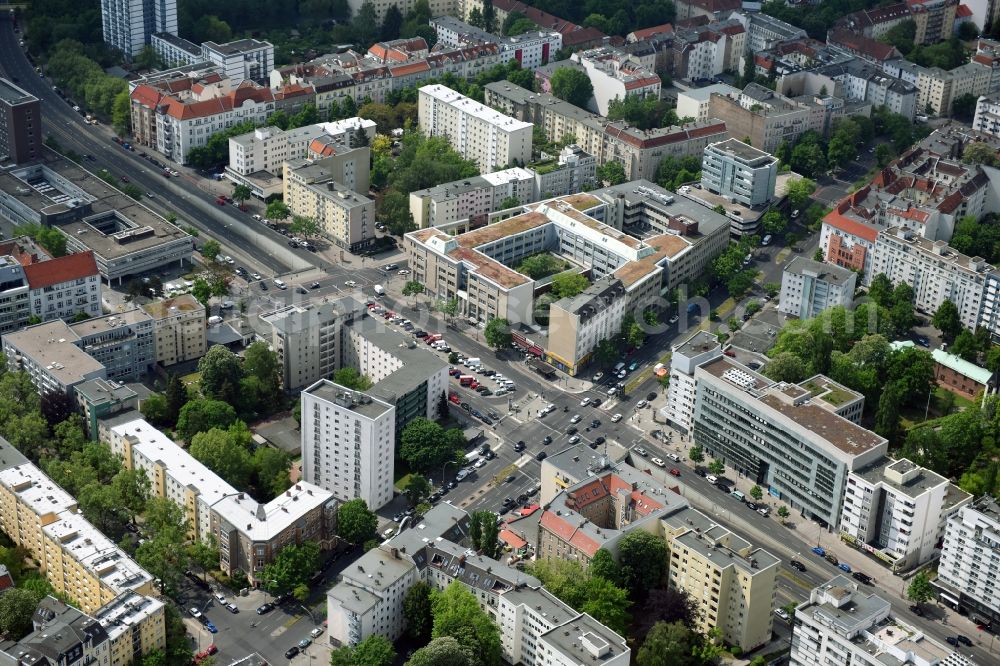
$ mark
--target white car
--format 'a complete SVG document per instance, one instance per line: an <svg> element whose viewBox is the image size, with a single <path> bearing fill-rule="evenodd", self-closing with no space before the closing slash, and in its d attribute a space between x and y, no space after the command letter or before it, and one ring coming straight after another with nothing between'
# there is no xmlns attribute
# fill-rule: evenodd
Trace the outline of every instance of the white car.
<svg viewBox="0 0 1000 666"><path fill-rule="evenodd" d="M598 382L603 378L604 374L603 372L597 372L592 378L593 383L594 382Z"/></svg>
<svg viewBox="0 0 1000 666"><path fill-rule="evenodd" d="M678 315L674 314L676 315L671 316L668 322L671 325L675 324L678 320L679 319Z"/></svg>
<svg viewBox="0 0 1000 666"><path fill-rule="evenodd" d="M640 456L645 457L648 455L646 450L642 447L635 447L634 452Z"/></svg>
<svg viewBox="0 0 1000 666"><path fill-rule="evenodd" d="M225 595L221 593L216 593L214 596L217 601L222 605L225 605L227 602Z"/></svg>
<svg viewBox="0 0 1000 666"><path fill-rule="evenodd" d="M254 214L252 217L254 220L259 221L262 219L261 215L257 214Z"/></svg>
<svg viewBox="0 0 1000 666"><path fill-rule="evenodd" d="M579 435L573 435L568 439L568 443L571 445L578 443L581 439Z"/></svg>
<svg viewBox="0 0 1000 666"><path fill-rule="evenodd" d="M665 462L661 459L657 457L651 458L651 462L655 465L662 468L665 467Z"/></svg>
<svg viewBox="0 0 1000 666"><path fill-rule="evenodd" d="M616 386L612 386L608 388L607 393L608 396L615 396L618 391L617 387Z"/></svg>
<svg viewBox="0 0 1000 666"><path fill-rule="evenodd" d="M345 282L345 286L353 288L357 286L357 285L356 281L350 280L349 280Z"/></svg>
<svg viewBox="0 0 1000 666"><path fill-rule="evenodd" d="M690 186L684 185L679 188L679 192L687 194L690 190Z"/></svg>
<svg viewBox="0 0 1000 666"><path fill-rule="evenodd" d="M485 458L479 458L474 465L475 468L481 468L486 465L487 461Z"/></svg>
<svg viewBox="0 0 1000 666"><path fill-rule="evenodd" d="M316 638L323 634L324 630L322 627L316 627L310 632L310 636L315 639Z"/></svg>
<svg viewBox="0 0 1000 666"><path fill-rule="evenodd" d="M575 414L571 419L570 422L573 424L579 423L582 419L582 418L579 414Z"/></svg>
<svg viewBox="0 0 1000 666"><path fill-rule="evenodd" d="M775 615L782 619L786 621L790 621L790 617L789 613L782 608L777 608L774 612Z"/></svg>
<svg viewBox="0 0 1000 666"><path fill-rule="evenodd" d="M202 613L196 608L190 608L189 612L191 616L197 619L199 619L202 617Z"/></svg>
<svg viewBox="0 0 1000 666"><path fill-rule="evenodd" d="M670 459L675 462L680 462L680 457L675 453L668 453L667 456Z"/></svg>
<svg viewBox="0 0 1000 666"><path fill-rule="evenodd" d="M258 273L251 273L251 278L256 281L262 279L262 276Z"/></svg>
<svg viewBox="0 0 1000 666"><path fill-rule="evenodd" d="M590 403L591 399L588 397L586 397L581 400L580 405L582 407L587 407Z"/></svg>
<svg viewBox="0 0 1000 666"><path fill-rule="evenodd" d="M642 409L643 408L648 404L646 400L642 399L636 404L636 408L638 409Z"/></svg>
<svg viewBox="0 0 1000 666"><path fill-rule="evenodd" d="M409 275L410 271L407 269L402 269L398 271L398 275L403 276Z"/></svg>
<svg viewBox="0 0 1000 666"><path fill-rule="evenodd" d="M615 413L611 418L612 423L616 423L622 420L623 416L621 413Z"/></svg>

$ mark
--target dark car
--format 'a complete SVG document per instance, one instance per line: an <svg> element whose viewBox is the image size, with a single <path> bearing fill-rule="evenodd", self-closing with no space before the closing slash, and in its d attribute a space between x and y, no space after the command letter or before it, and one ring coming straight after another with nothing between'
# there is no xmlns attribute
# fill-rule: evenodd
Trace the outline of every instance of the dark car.
<svg viewBox="0 0 1000 666"><path fill-rule="evenodd" d="M536 460L541 461L545 459L547 457L547 453L544 451L540 451L536 456Z"/></svg>
<svg viewBox="0 0 1000 666"><path fill-rule="evenodd" d="M505 482L510 483L512 483L515 479L516 478L514 475L510 475L506 477Z"/></svg>
<svg viewBox="0 0 1000 666"><path fill-rule="evenodd" d="M510 497L506 497L503 501L503 505L508 507L516 503L514 499Z"/></svg>
<svg viewBox="0 0 1000 666"><path fill-rule="evenodd" d="M293 658L299 654L300 650L297 646L291 646L284 654L285 658L289 659Z"/></svg>
<svg viewBox="0 0 1000 666"><path fill-rule="evenodd" d="M969 638L963 635L955 635L958 642L964 645L971 647L973 643Z"/></svg>
<svg viewBox="0 0 1000 666"><path fill-rule="evenodd" d="M801 572L805 572L807 570L804 564L797 560L791 560L789 564L793 568Z"/></svg>
<svg viewBox="0 0 1000 666"><path fill-rule="evenodd" d="M852 577L862 583L866 585L871 585L872 581L871 577L859 571L852 572Z"/></svg>
<svg viewBox="0 0 1000 666"><path fill-rule="evenodd" d="M468 403L464 402L462 402L460 406L463 410L467 411L471 411L471 407Z"/></svg>
<svg viewBox="0 0 1000 666"><path fill-rule="evenodd" d="M261 605L261 606L256 609L256 613L259 615L263 615L270 612L274 609L274 604L268 602Z"/></svg>
<svg viewBox="0 0 1000 666"><path fill-rule="evenodd" d="M744 505L751 510L755 511L758 509L758 505L756 503L747 501Z"/></svg>
<svg viewBox="0 0 1000 666"><path fill-rule="evenodd" d="M606 440L604 436L598 436L594 441L595 446L596 445L600 445L604 444Z"/></svg>
<svg viewBox="0 0 1000 666"><path fill-rule="evenodd" d="M287 243L289 247L294 248L295 248L299 247L297 242L290 240Z"/></svg>
<svg viewBox="0 0 1000 666"><path fill-rule="evenodd" d="M513 448L515 452L520 452L524 450L525 448L525 443L522 441L518 441L518 442L514 444Z"/></svg>
<svg viewBox="0 0 1000 666"><path fill-rule="evenodd" d="M702 466L696 466L695 470L698 475L702 477L706 476L708 471L706 467Z"/></svg>
<svg viewBox="0 0 1000 666"><path fill-rule="evenodd" d="M566 431L567 434L571 436L577 434L578 430L575 426L570 426Z"/></svg>
<svg viewBox="0 0 1000 666"><path fill-rule="evenodd" d="M658 395L654 392L650 392L647 396L646 399L647 401L651 401L655 399Z"/></svg>
<svg viewBox="0 0 1000 666"><path fill-rule="evenodd" d="M498 413L496 411L492 410L488 410L487 413L489 417L495 420L499 419L500 417Z"/></svg>
<svg viewBox="0 0 1000 666"><path fill-rule="evenodd" d="M547 435L543 438L542 443L542 444L546 446L552 443L553 440L552 437Z"/></svg>
<svg viewBox="0 0 1000 666"><path fill-rule="evenodd" d="M602 400L600 398L596 398L591 400L591 406L594 407L598 407L602 404Z"/></svg>
<svg viewBox="0 0 1000 666"><path fill-rule="evenodd" d="M601 421L598 419L593 419L591 422L590 427L593 428L597 428L601 426Z"/></svg>
<svg viewBox="0 0 1000 666"><path fill-rule="evenodd" d="M950 636L946 637L946 642L955 647L958 647L959 644L957 638L953 636Z"/></svg>
<svg viewBox="0 0 1000 666"><path fill-rule="evenodd" d="M308 295L309 294L308 290L300 286L296 288L297 293L304 295Z"/></svg>
<svg viewBox="0 0 1000 666"><path fill-rule="evenodd" d="M414 337L419 338L425 338L429 335L426 331L420 330L418 330L413 333Z"/></svg>

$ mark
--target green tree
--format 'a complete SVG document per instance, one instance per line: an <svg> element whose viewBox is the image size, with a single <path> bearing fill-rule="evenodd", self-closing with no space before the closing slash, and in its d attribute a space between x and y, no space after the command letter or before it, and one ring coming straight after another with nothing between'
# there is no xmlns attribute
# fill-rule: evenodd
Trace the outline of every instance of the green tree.
<svg viewBox="0 0 1000 666"><path fill-rule="evenodd" d="M377 516L369 510L366 502L359 498L342 503L338 508L338 535L350 544L359 544L375 536L378 524Z"/></svg>
<svg viewBox="0 0 1000 666"><path fill-rule="evenodd" d="M167 400L164 395L154 394L143 400L140 406L140 410L146 420L156 426L169 425Z"/></svg>
<svg viewBox="0 0 1000 666"><path fill-rule="evenodd" d="M935 590L925 572L922 571L913 576L907 589L907 598L916 603L924 603L932 599L936 596Z"/></svg>
<svg viewBox="0 0 1000 666"><path fill-rule="evenodd" d="M240 380L243 374L240 359L228 349L221 345L213 345L199 361L198 368L200 375L200 388L202 393L206 398L222 401L231 404L238 404Z"/></svg>
<svg viewBox="0 0 1000 666"><path fill-rule="evenodd" d="M165 395L165 419L167 424L173 425L177 422L181 409L188 400L189 396L187 388L178 374L171 374L168 380Z"/></svg>
<svg viewBox="0 0 1000 666"><path fill-rule="evenodd" d="M510 324L507 319L501 318L490 319L484 330L484 337L488 345L496 350L504 349L509 347L513 341Z"/></svg>
<svg viewBox="0 0 1000 666"><path fill-rule="evenodd" d="M221 255L221 247L219 243L212 239L208 239L203 244L200 251L203 257L204 257L210 261L215 261L217 257Z"/></svg>
<svg viewBox="0 0 1000 666"><path fill-rule="evenodd" d="M1000 160L997 155L997 151L987 143L983 142L972 142L964 148L962 156L962 161L969 164L978 165L997 166Z"/></svg>
<svg viewBox="0 0 1000 666"><path fill-rule="evenodd" d="M887 275L883 273L878 273L872 280L868 290L868 297L879 305L886 308L891 307L893 300L893 287L891 282Z"/></svg>
<svg viewBox="0 0 1000 666"><path fill-rule="evenodd" d="M727 291L735 299L739 299L752 289L756 279L757 272L753 270L740 270L726 282Z"/></svg>
<svg viewBox="0 0 1000 666"><path fill-rule="evenodd" d="M187 537L189 526L180 506L167 498L152 497L147 504L145 515L145 531L148 536L136 549L135 556L138 563L161 581L161 591L175 589L187 565L187 559L184 547Z"/></svg>
<svg viewBox="0 0 1000 666"><path fill-rule="evenodd" d="M478 663L472 650L462 645L456 640L448 635L433 640L424 647L416 651L405 666L474 666Z"/></svg>
<svg viewBox="0 0 1000 666"><path fill-rule="evenodd" d="M668 551L666 543L662 538L642 530L636 530L628 533L619 541L618 559L621 581L634 599L643 599L650 588L659 586L665 576L668 559Z"/></svg>
<svg viewBox="0 0 1000 666"><path fill-rule="evenodd" d="M593 95L593 86L587 74L583 71L568 67L558 67L551 77L550 84L553 95L578 107L584 108L588 106L589 102Z"/></svg>
<svg viewBox="0 0 1000 666"><path fill-rule="evenodd" d="M373 634L353 646L346 646L338 648L331 653L330 666L392 666L396 657L396 653L391 642L385 637L379 634Z"/></svg>
<svg viewBox="0 0 1000 666"><path fill-rule="evenodd" d="M423 581L418 581L407 591L403 601L403 613L406 624L406 634L416 642L423 644L430 638L432 622L431 598L431 587Z"/></svg>
<svg viewBox="0 0 1000 666"><path fill-rule="evenodd" d="M470 648L484 666L499 666L502 662L500 637L496 626L479 606L476 598L460 581L453 581L443 592L433 591L431 597L433 619L432 638L452 637L461 645Z"/></svg>
<svg viewBox="0 0 1000 666"><path fill-rule="evenodd" d="M406 497L411 507L416 506L424 499L429 496L432 488L430 483L427 478L420 474L410 474L405 484L401 489L403 493Z"/></svg>
<svg viewBox="0 0 1000 666"><path fill-rule="evenodd" d="M0 633L12 640L18 640L26 635L32 628L32 617L36 608L42 597L35 591L19 588L13 588L6 591L0 598Z"/></svg>
<svg viewBox="0 0 1000 666"><path fill-rule="evenodd" d="M355 369L351 367L343 367L334 372L333 382L347 388L360 391L366 391L373 386L372 380L368 377L360 373Z"/></svg>
<svg viewBox="0 0 1000 666"><path fill-rule="evenodd" d="M243 422L236 422L227 430L216 428L194 435L191 441L190 452L193 457L204 464L230 484L238 488L246 487L249 483L253 472L253 466L248 448L249 432Z"/></svg>
<svg viewBox="0 0 1000 666"><path fill-rule="evenodd" d="M120 136L125 136L131 131L131 100L127 89L123 89L115 96L112 108L112 125L116 134Z"/></svg>
<svg viewBox="0 0 1000 666"><path fill-rule="evenodd" d="M974 363L977 362L980 349L978 342L974 334L966 329L963 329L954 340L950 347L949 352L966 360Z"/></svg>
<svg viewBox="0 0 1000 666"><path fill-rule="evenodd" d="M770 234L781 234L787 229L788 222L784 215L779 211L775 209L771 209L762 217L762 222L765 233Z"/></svg>
<svg viewBox="0 0 1000 666"><path fill-rule="evenodd" d="M947 342L953 341L962 329L962 325L960 315L957 306L950 299L945 299L937 309L932 318L932 324L940 331Z"/></svg>
<svg viewBox="0 0 1000 666"><path fill-rule="evenodd" d="M291 216L291 208L281 200L274 200L269 203L266 208L265 217L272 221L282 221Z"/></svg>
<svg viewBox="0 0 1000 666"><path fill-rule="evenodd" d="M753 499L757 501L761 500L763 496L763 491L759 486L755 484L750 490L750 494Z"/></svg>
<svg viewBox="0 0 1000 666"><path fill-rule="evenodd" d="M953 99L952 104L952 115L956 118L965 122L971 122L975 113L978 97L969 93L966 93Z"/></svg>
<svg viewBox="0 0 1000 666"><path fill-rule="evenodd" d="M181 410L177 422L177 431L189 443L196 434L207 431L213 428L227 428L233 424L237 418L235 411L228 403L216 400L199 399L188 401Z"/></svg>
<svg viewBox="0 0 1000 666"><path fill-rule="evenodd" d="M704 662L697 654L701 645L702 640L700 636L679 622L667 623L661 623L654 625L647 635L636 656L636 665L641 666L702 666Z"/></svg>
<svg viewBox="0 0 1000 666"><path fill-rule="evenodd" d="M402 294L404 297L409 296L417 296L425 292L424 285L420 282L411 280L405 284L402 290Z"/></svg>
<svg viewBox="0 0 1000 666"><path fill-rule="evenodd" d="M274 557L273 561L264 567L261 578L268 590L275 594L281 594L290 592L298 585L306 584L312 575L318 570L321 563L321 550L319 544L314 541L304 541L299 544L289 544L281 548Z"/></svg>
<svg viewBox="0 0 1000 666"><path fill-rule="evenodd" d="M603 548L596 552L592 558L588 569L588 573L593 576L598 576L619 586L622 574L621 569L610 552Z"/></svg>
<svg viewBox="0 0 1000 666"><path fill-rule="evenodd" d="M292 222L289 226L289 231L304 238L309 238L319 235L321 231L321 226L314 218L302 216L293 215Z"/></svg>
<svg viewBox="0 0 1000 666"><path fill-rule="evenodd" d="M589 285L589 281L584 275L574 272L565 272L554 276L551 282L551 293L555 299L570 298L579 294L585 290Z"/></svg>
<svg viewBox="0 0 1000 666"><path fill-rule="evenodd" d="M625 172L624 167L620 162L614 161L609 161L598 167L596 175L599 181L606 183L610 186L618 185L625 182L627 178Z"/></svg>
<svg viewBox="0 0 1000 666"><path fill-rule="evenodd" d="M464 449L465 441L461 431L455 429L445 430L439 424L422 417L417 417L410 421L401 433L399 455L412 469L420 471L434 470L441 467L445 462L455 460L460 451Z"/></svg>
<svg viewBox="0 0 1000 666"><path fill-rule="evenodd" d="M705 460L703 448L699 445L692 445L689 449L689 459L698 464L702 463Z"/></svg>
<svg viewBox="0 0 1000 666"><path fill-rule="evenodd" d="M403 17L402 13L397 5L393 4L386 11L381 28L381 40L386 41L394 40L400 37L400 31L403 21Z"/></svg>
<svg viewBox="0 0 1000 666"><path fill-rule="evenodd" d="M497 518L496 514L490 511L479 511L472 514L470 521L470 537L475 548L485 556L495 559L499 557L500 547L499 549Z"/></svg>
<svg viewBox="0 0 1000 666"><path fill-rule="evenodd" d="M219 567L220 554L218 546L214 536L210 534L208 540L195 539L190 541L185 547L185 554L189 563L202 570L203 574L203 580L207 578L207 573L211 570Z"/></svg>
<svg viewBox="0 0 1000 666"><path fill-rule="evenodd" d="M252 196L252 192L248 186L240 184L234 186L232 197L235 201L239 203L241 208L245 202L249 200Z"/></svg>
<svg viewBox="0 0 1000 666"><path fill-rule="evenodd" d="M826 171L827 168L826 157L821 146L815 143L803 142L799 141L793 149L791 157L790 165L793 170L799 173L817 174Z"/></svg>
<svg viewBox="0 0 1000 666"><path fill-rule="evenodd" d="M258 496L269 499L279 495L290 487L289 471L291 467L291 460L289 455L283 451L266 446L259 446L252 454L251 462L255 477L254 484Z"/></svg>
<svg viewBox="0 0 1000 666"><path fill-rule="evenodd" d="M120 511L126 516L129 521L134 524L137 515L142 513L150 497L151 485L144 469L130 469L124 468L115 475L110 486L118 502Z"/></svg>
<svg viewBox="0 0 1000 666"><path fill-rule="evenodd" d="M786 186L786 195L791 206L795 209L804 209L809 202L811 195L816 189L816 183L808 178L800 178L789 181ZM807 171L807 173L816 173L816 171Z"/></svg>
<svg viewBox="0 0 1000 666"><path fill-rule="evenodd" d="M778 507L777 513L779 517L782 521L786 520L790 515L788 508L784 505Z"/></svg>
<svg viewBox="0 0 1000 666"><path fill-rule="evenodd" d="M534 280L538 280L560 271L567 267L567 263L549 253L543 253L545 252L531 255L522 260L516 270L521 273L526 275Z"/></svg>
<svg viewBox="0 0 1000 666"><path fill-rule="evenodd" d="M579 612L589 613L600 622L621 633L625 632L629 624L629 610L631 603L628 597L628 592L611 581L583 570L580 564L574 561L551 559L543 559L535 562L529 567L530 572L541 580L548 591Z"/></svg>
<svg viewBox="0 0 1000 666"><path fill-rule="evenodd" d="M724 473L725 469L725 466L723 461L719 459L714 459L708 464L708 469L712 474L717 475Z"/></svg>

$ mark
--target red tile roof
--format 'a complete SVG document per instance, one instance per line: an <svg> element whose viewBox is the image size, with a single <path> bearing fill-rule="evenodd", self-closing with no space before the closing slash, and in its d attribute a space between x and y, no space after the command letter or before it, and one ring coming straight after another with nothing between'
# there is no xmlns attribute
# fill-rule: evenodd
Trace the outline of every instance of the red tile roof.
<svg viewBox="0 0 1000 666"><path fill-rule="evenodd" d="M667 23L660 25L646 28L634 31L628 35L629 40L635 42L642 41L654 36L673 33L674 29L672 24Z"/></svg>
<svg viewBox="0 0 1000 666"><path fill-rule="evenodd" d="M883 61L899 55L898 51L891 45L882 43L859 34L854 33L841 29L832 31L828 40L831 45L839 45L864 55L869 56L877 60Z"/></svg>
<svg viewBox="0 0 1000 666"><path fill-rule="evenodd" d="M38 263L34 263L24 266L24 271L31 289L39 289L99 274L93 251L84 252L72 254Z"/></svg>
<svg viewBox="0 0 1000 666"><path fill-rule="evenodd" d="M527 541L520 537L510 530L504 529L499 532L499 538L516 550L523 548L527 545Z"/></svg>
<svg viewBox="0 0 1000 666"><path fill-rule="evenodd" d="M627 82L625 85L626 90L633 90L645 87L662 83L659 77L644 77Z"/></svg>
<svg viewBox="0 0 1000 666"><path fill-rule="evenodd" d="M851 219L842 214L839 206L824 217L824 223L829 225L842 231L849 235L857 237L868 241L874 243L877 237L878 232L874 228Z"/></svg>
<svg viewBox="0 0 1000 666"><path fill-rule="evenodd" d="M967 5L961 4L956 10L956 19L961 18L969 18L973 16L973 12Z"/></svg>
<svg viewBox="0 0 1000 666"><path fill-rule="evenodd" d="M399 77L414 74L423 71L430 71L430 64L424 60L418 62L392 67L390 68L390 72L393 77Z"/></svg>

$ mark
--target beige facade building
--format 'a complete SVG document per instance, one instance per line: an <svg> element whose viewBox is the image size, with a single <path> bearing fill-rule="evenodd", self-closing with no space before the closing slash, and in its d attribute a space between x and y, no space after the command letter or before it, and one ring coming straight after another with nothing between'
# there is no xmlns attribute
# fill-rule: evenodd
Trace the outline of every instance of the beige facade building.
<svg viewBox="0 0 1000 666"><path fill-rule="evenodd" d="M121 595L133 592L140 595L155 595L153 577L78 513L77 500L56 484L6 440L0 440L0 528L16 545L24 548L39 564L39 568L57 593L64 594L77 601L84 612L95 613Z"/></svg>
<svg viewBox="0 0 1000 666"><path fill-rule="evenodd" d="M717 627L726 643L750 650L769 642L771 635L771 612L774 602L780 560L769 552L758 548L704 514L691 508L685 499L648 475L624 463L612 465L604 458L580 464L585 454L568 450L547 467L543 466L543 477L551 477L558 485L561 478L566 484L546 506L538 523L538 555L543 558L574 559L587 566L598 550L606 550L616 558L621 539L632 530L641 530L664 538L669 550L667 568L670 586L686 592L698 604L697 630L704 633Z"/></svg>
<svg viewBox="0 0 1000 666"><path fill-rule="evenodd" d="M427 136L446 136L453 148L466 159L474 161L484 173L530 162L532 155L532 124L508 116L439 84L420 87L418 101L419 129Z"/></svg>
<svg viewBox="0 0 1000 666"><path fill-rule="evenodd" d="M372 243L375 237L375 210L374 201L341 183L359 180L357 172L364 171L364 183L368 182L369 150L350 150L343 155L333 154L318 161L298 160L284 163L284 201L290 207L292 214L312 218L319 224L322 234L339 246L353 252L364 248Z"/></svg>
<svg viewBox="0 0 1000 666"><path fill-rule="evenodd" d="M154 320L156 362L166 367L179 363L201 358L207 352L206 308L189 293L175 297L152 302L140 307Z"/></svg>

